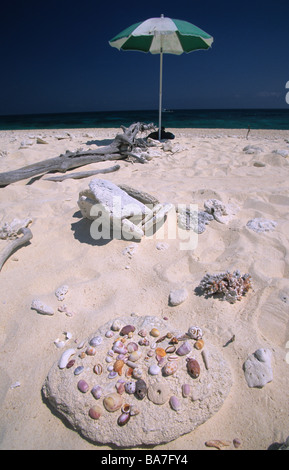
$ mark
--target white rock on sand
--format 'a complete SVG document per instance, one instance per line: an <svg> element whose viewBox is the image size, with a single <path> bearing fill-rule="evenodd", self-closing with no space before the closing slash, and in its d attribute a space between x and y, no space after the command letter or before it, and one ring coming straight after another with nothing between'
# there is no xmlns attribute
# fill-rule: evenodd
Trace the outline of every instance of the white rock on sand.
<svg viewBox="0 0 289 470"><path fill-rule="evenodd" d="M232 372L233 382L231 390L221 409L207 421L190 432L168 443L153 447L158 451L185 449L206 449L205 442L212 440L225 440L232 443L226 449L234 449L233 440L237 438L241 443L240 449L266 449L274 442L285 442L288 436L289 414L288 333L289 263L289 212L289 159L272 151L285 148L288 131L252 131L246 141L247 130L169 129L176 135L175 142L181 150L172 157L159 149L161 155L152 159L145 165L118 160L121 168L106 179L116 184L126 184L152 195L161 202L186 205L197 204L200 211L204 210L204 201L212 199L237 205L240 210L226 225L211 219L204 232L197 234L197 246L192 250L182 237L188 237L188 231L168 226L169 220L150 238L143 237L130 261L130 269L124 269L129 260L122 252L133 241L113 239L101 241L90 237L90 221L81 216L77 203L79 193L91 179L54 182L37 178L30 184L25 180L0 189L0 227L7 221L29 217L33 220L33 240L15 253L17 263L10 256L0 272L1 310L1 366L0 404L1 422L0 449L66 449L95 450L95 445L82 437L59 419L43 401L41 389L52 364L59 359L60 350L53 343L62 331L69 331L73 335L68 347L76 350L82 340L105 323L123 315L154 315L161 319L165 317L174 328L186 331L193 324L204 329L204 340L222 353ZM92 134L97 141L114 138L119 129L73 130L73 138L58 139L59 131L37 131L48 144L35 144L19 149L20 142L29 141L28 131L0 131L0 150L8 153L0 161L0 172L15 169L86 146L87 134ZM237 270L251 274L253 287L242 300L233 304L199 294L197 287L205 274ZM247 386L242 366L250 354L260 348L273 350L272 363L274 378L261 389ZM173 286L185 286L189 293L187 300L175 308L168 308L168 294ZM58 311L60 303L55 296L56 288L69 284L69 307L76 315L69 316ZM274 220L277 224L275 230L256 233L246 227L247 222L255 218ZM39 315L31 307L32 298L43 300L56 312L53 316ZM267 166L255 166L256 154L247 154L243 150L246 145L261 147L258 160ZM108 161L90 165L90 170L108 168ZM169 243L169 250L156 250L157 243ZM112 449L108 444L102 444L99 449ZM236 340L223 347L234 334ZM8 241L0 239L0 250ZM70 129L60 134L72 136ZM16 382L22 386L10 388Z"/></svg>

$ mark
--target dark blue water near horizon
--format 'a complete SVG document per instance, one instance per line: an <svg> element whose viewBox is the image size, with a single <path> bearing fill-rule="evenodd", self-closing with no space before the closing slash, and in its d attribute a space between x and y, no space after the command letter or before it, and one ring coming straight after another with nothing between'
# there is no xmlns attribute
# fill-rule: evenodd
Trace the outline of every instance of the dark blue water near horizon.
<svg viewBox="0 0 289 470"><path fill-rule="evenodd" d="M289 130L289 105L288 108L280 109L215 109L211 110L207 109L201 110L194 109L176 110L167 110L162 113L162 124L166 129L173 128L209 128L232 129L241 129L250 127L252 129L266 129ZM154 123L158 128L158 110L131 110L129 111L106 111L50 114L40 114L18 115L0 116L0 130L59 129L94 128L118 128L122 125L127 127L135 122L150 123Z"/></svg>

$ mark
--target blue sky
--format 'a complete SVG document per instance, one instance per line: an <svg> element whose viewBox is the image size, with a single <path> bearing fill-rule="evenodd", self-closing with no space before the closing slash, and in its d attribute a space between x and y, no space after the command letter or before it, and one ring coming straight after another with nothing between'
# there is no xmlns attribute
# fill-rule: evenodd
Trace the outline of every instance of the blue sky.
<svg viewBox="0 0 289 470"><path fill-rule="evenodd" d="M1 20L0 37L1 44L0 103L0 115L140 109L157 109L159 88L159 56L137 52L123 52L109 46L108 41L122 30L134 23L163 14L169 17L189 21L215 37L212 49L178 56L164 55L163 106L171 109L230 108L288 108L285 98L286 92L285 86L289 79L289 0L276 0L271 3L257 0L227 1L207 0L203 2L193 0L135 1L63 0L45 2L40 0L5 1L1 8Z"/></svg>

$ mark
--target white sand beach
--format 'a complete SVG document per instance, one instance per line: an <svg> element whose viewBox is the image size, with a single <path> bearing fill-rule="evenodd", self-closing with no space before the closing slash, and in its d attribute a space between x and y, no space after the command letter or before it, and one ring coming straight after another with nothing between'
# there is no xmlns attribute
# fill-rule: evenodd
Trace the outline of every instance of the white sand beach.
<svg viewBox="0 0 289 470"><path fill-rule="evenodd" d="M50 368L62 353L53 342L68 331L72 336L64 347L71 347L108 321L124 315L155 315L186 331L190 325L197 325L204 329L204 339L218 348L230 367L234 383L221 409L204 424L175 440L156 446L155 450L206 450L205 441L218 439L231 442L225 449L236 450L232 441L237 438L241 444L238 450L266 450L275 443L283 443L289 435L289 187L289 157L273 151L289 151L289 131L251 130L247 140L247 129L168 129L175 134L171 151L159 150L159 154L145 164L124 160L96 163L73 171L109 168L117 162L121 167L117 172L76 180L71 178L61 182L45 181L46 176L17 182L0 189L0 227L16 218L31 218L32 241L18 249L5 263L0 273L1 309L0 334L0 449L91 450L110 449L110 445L99 445L88 441L59 418L43 400L41 389ZM87 188L90 180L99 177L120 185L125 184L155 196L161 203L196 204L203 212L206 199L217 199L226 205L233 204L239 209L226 225L212 219L198 238L196 249L180 249L179 239L142 238L131 255L123 253L131 242L114 238L100 244L90 237L88 221L82 218L77 202L80 191ZM66 151L100 147L113 139L121 129L69 129L59 130L0 131L0 173L60 155ZM241 300L233 304L211 297L196 294L195 290L206 273L232 272L237 269L252 276L252 288ZM272 353L273 379L262 388L249 388L244 376L243 365L247 358L259 348L269 349ZM247 222L255 217L276 221L274 230L257 233L247 227ZM172 307L167 303L171 289L187 288L189 296L182 304ZM65 301L73 316L58 311L59 303L55 296L56 289L63 284L69 287ZM32 299L39 299L55 308L54 316L42 315L31 309ZM260 148L256 153L246 153L243 149L248 145ZM167 242L166 250L157 250L157 242ZM6 245L8 240L0 240L0 252ZM234 334L236 340L224 347ZM47 143L36 143L39 136ZM20 149L23 141L29 144Z"/></svg>

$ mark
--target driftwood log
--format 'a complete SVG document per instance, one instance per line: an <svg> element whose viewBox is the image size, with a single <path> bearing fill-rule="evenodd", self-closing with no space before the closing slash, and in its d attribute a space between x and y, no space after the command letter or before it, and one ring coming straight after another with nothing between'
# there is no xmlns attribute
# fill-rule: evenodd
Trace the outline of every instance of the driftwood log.
<svg viewBox="0 0 289 470"><path fill-rule="evenodd" d="M98 149L91 149L86 151L80 150L74 152L66 151L66 153L54 158L49 159L23 167L17 170L0 173L0 186L6 186L12 183L25 179L30 178L52 172L59 172L64 173L69 170L93 163L109 160L115 160L124 159L128 157L135 157L139 162L144 163L148 160L134 152L137 147L146 148L149 144L143 139L136 137L138 133L155 128L153 124L134 123L129 128L121 127L124 132L123 134L118 134L110 145L102 147Z"/></svg>
<svg viewBox="0 0 289 470"><path fill-rule="evenodd" d="M57 176L51 176L43 179L46 180L51 181L60 182L67 179L80 179L96 175L97 174L103 174L110 173L116 171L120 169L120 165L115 165L106 169L98 170L84 171L80 172L76 172L69 174Z"/></svg>
<svg viewBox="0 0 289 470"><path fill-rule="evenodd" d="M20 231L18 232L23 234L23 236L12 241L8 243L6 247L0 254L0 272L4 264L11 255L14 252L21 246L25 245L33 236L31 231L28 227L24 227L19 230Z"/></svg>

